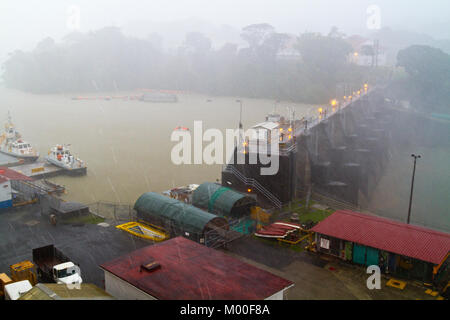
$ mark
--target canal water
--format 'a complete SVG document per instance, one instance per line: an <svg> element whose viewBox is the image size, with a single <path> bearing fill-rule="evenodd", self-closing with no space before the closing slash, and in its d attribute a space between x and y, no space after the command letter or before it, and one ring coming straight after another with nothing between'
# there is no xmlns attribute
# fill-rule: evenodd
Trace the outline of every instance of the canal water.
<svg viewBox="0 0 450 320"><path fill-rule="evenodd" d="M212 97L195 94L181 94L178 103L151 103L138 101L108 100L72 100L73 95L36 95L0 87L0 122L5 122L9 110L16 125L26 140L35 145L43 158L51 146L60 143L71 144L72 152L88 163L88 172L86 176L76 177L61 176L50 178L53 182L67 186L67 193L64 199L89 203L104 201L131 204L143 193L149 191L160 192L177 186L221 179L221 165L176 165L172 163L170 155L175 142L169 140L175 127L181 126L193 129L194 120L203 120L203 129L216 128L221 130L238 128L239 119L239 97ZM426 156L419 160L416 176L411 222L444 231L450 232L449 208L450 204L450 150L443 148L433 148L421 149L417 147L411 150L393 151L391 160L371 199L370 210L380 215L406 222L412 165L409 153L416 152ZM243 99L243 121L244 129L263 121L266 115L275 109L274 100L252 99ZM285 102L277 103L276 112L288 117L287 107L294 107L296 117L309 116L317 113L318 106ZM90 96L130 95L138 92L94 93Z"/></svg>
<svg viewBox="0 0 450 320"><path fill-rule="evenodd" d="M239 122L239 97L212 97L194 94L180 94L178 103L154 103L131 100L71 100L74 95L36 95L8 89L0 88L0 122L6 121L8 109L10 110L13 121L24 138L36 146L43 159L51 146L60 143L70 144L74 154L87 162L88 172L86 176L78 177L57 176L49 180L66 186L67 192L65 199L89 203L100 201L107 201L125 204L133 204L142 193L149 191L160 192L178 186L194 183L200 184L206 181L215 181L221 177L221 165L174 165L171 160L171 150L178 143L170 141L171 134L176 127L181 126L193 129L194 121L203 120L203 131L209 128L221 129L225 137L225 129L237 129ZM264 121L266 115L274 110L287 117L289 113L286 107L294 107L296 116L310 115L317 110L317 106L279 101L276 106L274 100L248 99L241 99L243 103L242 120L244 129ZM139 92L105 92L86 96L135 95Z"/></svg>

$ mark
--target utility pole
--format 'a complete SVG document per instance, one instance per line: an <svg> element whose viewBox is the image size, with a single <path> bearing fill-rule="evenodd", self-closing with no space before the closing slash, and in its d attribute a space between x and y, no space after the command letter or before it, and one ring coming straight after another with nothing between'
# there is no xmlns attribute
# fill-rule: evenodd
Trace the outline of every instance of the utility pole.
<svg viewBox="0 0 450 320"><path fill-rule="evenodd" d="M413 174L412 175L411 189L410 196L408 213L407 222L408 225L410 222L411 209L413 193L414 182L416 166L416 162L418 158L422 158L420 157L422 156L413 154L410 156L414 158Z"/></svg>
<svg viewBox="0 0 450 320"><path fill-rule="evenodd" d="M244 148L244 154L245 152L245 146L243 145L244 141L243 127L242 122L242 100L237 100L235 101L240 103L240 109L239 126L239 143L238 141L239 147L238 145L237 151L239 151L243 146Z"/></svg>
<svg viewBox="0 0 450 320"><path fill-rule="evenodd" d="M237 100L235 101L240 103L240 110L239 125L239 129L242 129L243 125L242 127L242 102L241 100Z"/></svg>

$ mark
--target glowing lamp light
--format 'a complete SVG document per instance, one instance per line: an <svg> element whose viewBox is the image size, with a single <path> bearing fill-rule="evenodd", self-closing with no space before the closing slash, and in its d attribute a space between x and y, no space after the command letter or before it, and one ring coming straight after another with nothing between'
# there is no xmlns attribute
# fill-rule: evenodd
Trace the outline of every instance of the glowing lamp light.
<svg viewBox="0 0 450 320"><path fill-rule="evenodd" d="M279 128L279 131L282 132L283 130L283 128Z"/></svg>
<svg viewBox="0 0 450 320"><path fill-rule="evenodd" d="M318 111L321 115L323 111L323 108L318 108Z"/></svg>
<svg viewBox="0 0 450 320"><path fill-rule="evenodd" d="M248 193L252 192L252 190L253 189L249 188L247 190Z"/></svg>
<svg viewBox="0 0 450 320"><path fill-rule="evenodd" d="M288 129L289 132L292 132L292 128L290 126Z"/></svg>
<svg viewBox="0 0 450 320"><path fill-rule="evenodd" d="M337 102L336 98L335 100L334 98L331 102L331 104L333 107L336 106Z"/></svg>
<svg viewBox="0 0 450 320"><path fill-rule="evenodd" d="M368 86L367 82L365 85L364 83L364 87L367 88Z"/></svg>
<svg viewBox="0 0 450 320"><path fill-rule="evenodd" d="M358 56L358 52L354 52L354 56L357 57Z"/></svg>
<svg viewBox="0 0 450 320"><path fill-rule="evenodd" d="M342 97L344 98L345 101L347 98L347 96Z"/></svg>

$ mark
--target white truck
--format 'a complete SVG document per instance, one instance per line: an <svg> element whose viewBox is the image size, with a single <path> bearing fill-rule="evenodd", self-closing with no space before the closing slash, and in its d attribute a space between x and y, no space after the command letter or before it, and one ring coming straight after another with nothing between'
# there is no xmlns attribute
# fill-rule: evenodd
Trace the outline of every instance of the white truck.
<svg viewBox="0 0 450 320"><path fill-rule="evenodd" d="M42 247L33 249L33 260L37 268L38 277L44 282L54 282L60 284L65 284L69 286L80 285L82 282L81 271L78 265L73 262L59 250L52 245Z"/></svg>

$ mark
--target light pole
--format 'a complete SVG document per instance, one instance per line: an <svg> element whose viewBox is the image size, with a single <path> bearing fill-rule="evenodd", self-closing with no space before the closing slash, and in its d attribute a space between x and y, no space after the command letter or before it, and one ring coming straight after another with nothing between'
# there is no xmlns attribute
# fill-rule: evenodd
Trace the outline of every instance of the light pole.
<svg viewBox="0 0 450 320"><path fill-rule="evenodd" d="M240 110L239 125L239 129L242 129L243 126L242 125L241 118L242 120L242 102L241 100L237 100L235 101L240 103Z"/></svg>
<svg viewBox="0 0 450 320"><path fill-rule="evenodd" d="M412 176L411 189L410 196L408 213L407 222L408 225L410 222L411 209L413 192L414 182L416 166L416 162L419 157L420 160L421 156L419 155L412 154L411 157L415 158L414 159L413 173Z"/></svg>
<svg viewBox="0 0 450 320"><path fill-rule="evenodd" d="M243 127L242 122L242 100L239 99L235 101L240 103L240 109L239 126L239 148L240 148L244 147L244 155L245 153L245 146L243 145L244 141ZM237 151L239 150L238 148Z"/></svg>

